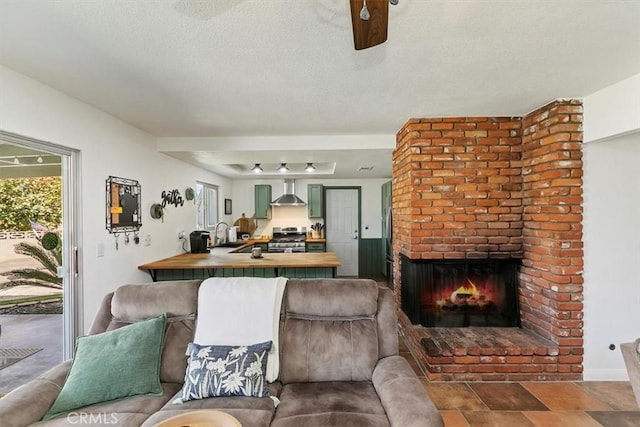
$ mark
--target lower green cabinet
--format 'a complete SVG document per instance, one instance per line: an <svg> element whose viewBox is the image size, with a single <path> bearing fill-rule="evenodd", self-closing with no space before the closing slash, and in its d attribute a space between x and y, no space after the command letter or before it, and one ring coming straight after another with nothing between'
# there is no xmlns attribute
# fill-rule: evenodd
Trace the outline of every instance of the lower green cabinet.
<svg viewBox="0 0 640 427"><path fill-rule="evenodd" d="M306 251L309 252L326 252L326 244L324 243L307 243L306 246Z"/></svg>

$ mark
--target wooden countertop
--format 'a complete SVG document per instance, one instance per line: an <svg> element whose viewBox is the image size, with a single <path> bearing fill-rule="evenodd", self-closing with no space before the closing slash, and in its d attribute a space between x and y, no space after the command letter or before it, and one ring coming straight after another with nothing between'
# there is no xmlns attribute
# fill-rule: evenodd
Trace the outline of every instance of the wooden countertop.
<svg viewBox="0 0 640 427"><path fill-rule="evenodd" d="M156 261L138 266L140 270L198 269L227 268L278 268L291 267L302 268L325 267L337 267L341 265L336 253L331 252L279 253L263 253L263 257L259 259L254 259L247 253L233 253L216 252L207 254L183 254Z"/></svg>

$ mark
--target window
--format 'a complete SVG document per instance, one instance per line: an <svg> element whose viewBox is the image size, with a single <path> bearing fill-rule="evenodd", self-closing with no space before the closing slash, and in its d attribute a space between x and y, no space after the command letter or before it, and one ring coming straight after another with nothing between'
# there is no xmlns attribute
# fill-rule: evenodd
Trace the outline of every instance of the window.
<svg viewBox="0 0 640 427"><path fill-rule="evenodd" d="M196 195L196 205L197 209L196 228L202 230L213 229L218 220L218 187L213 185L197 182L195 191Z"/></svg>

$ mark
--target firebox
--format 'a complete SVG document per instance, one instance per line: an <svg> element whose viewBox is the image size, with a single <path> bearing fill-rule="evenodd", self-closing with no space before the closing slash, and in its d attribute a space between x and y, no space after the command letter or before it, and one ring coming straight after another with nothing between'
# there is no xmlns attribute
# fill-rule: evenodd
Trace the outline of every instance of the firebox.
<svg viewBox="0 0 640 427"><path fill-rule="evenodd" d="M401 254L401 302L403 310L413 324L420 324L427 327L459 327L478 326L509 327L520 326L517 283L520 260L515 259L477 260L413 260Z"/></svg>

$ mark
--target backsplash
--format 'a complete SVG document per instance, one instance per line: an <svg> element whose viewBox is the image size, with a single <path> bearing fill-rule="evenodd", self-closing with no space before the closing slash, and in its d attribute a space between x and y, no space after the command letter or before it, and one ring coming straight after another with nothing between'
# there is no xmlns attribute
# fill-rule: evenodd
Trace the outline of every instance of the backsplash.
<svg viewBox="0 0 640 427"><path fill-rule="evenodd" d="M272 220L258 220L258 226L253 236L262 235L267 235L271 236L273 227L290 227L294 226L307 227L308 232L311 230L310 225L317 222L323 222L323 220L313 219L308 219L308 213L307 206L301 206L297 207L272 207Z"/></svg>

